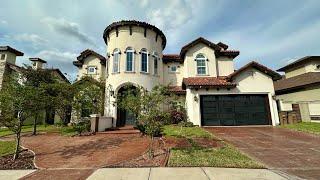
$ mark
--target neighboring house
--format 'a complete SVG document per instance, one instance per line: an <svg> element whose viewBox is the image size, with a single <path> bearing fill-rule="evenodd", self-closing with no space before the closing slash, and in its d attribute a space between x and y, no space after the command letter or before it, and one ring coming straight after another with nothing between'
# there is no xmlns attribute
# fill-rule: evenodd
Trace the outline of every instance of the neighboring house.
<svg viewBox="0 0 320 180"><path fill-rule="evenodd" d="M154 26L144 22L134 21L122 21L118 22L114 22L105 29L103 37L107 46L105 108L104 115L107 122L109 119L113 126L121 126L134 123L133 118L130 113L117 108L116 101L117 96L127 90L129 84L132 88L140 86L150 90L157 85L170 85L172 91L185 98L187 111L190 121L199 126L218 126L249 125L275 125L279 124L278 112L274 97L275 93L273 83L273 81L282 78L279 74L256 62L252 62L235 71L234 66L234 59L239 55L239 51L233 50L229 50L227 45L221 42L216 44L209 41L201 37L193 41L182 47L179 54L163 54L167 41L165 35L161 30Z"/></svg>
<svg viewBox="0 0 320 180"><path fill-rule="evenodd" d="M292 106L298 107L298 111L300 111L300 117L302 121L309 121L320 122L320 56L306 56L286 66L279 69L278 71L285 72L285 75L283 79L274 82L278 103L280 111L285 111L289 112L295 110Z"/></svg>
<svg viewBox="0 0 320 180"><path fill-rule="evenodd" d="M16 64L16 57L18 56L22 56L25 54L9 46L0 46L0 89L1 89L4 77L9 75L13 72L17 72L17 73L21 72L21 67L17 65ZM49 71L61 82L65 82L69 83L69 81L59 69L47 68L45 68L43 64L48 63L42 59L38 58L30 58L28 59L32 62L31 66L35 69L40 69L44 70ZM43 113L42 119L44 119L46 123L51 124L53 124L55 120L59 120L59 118L55 115L55 111L53 110L47 110L49 111ZM31 119L25 122L26 124L31 123L33 123Z"/></svg>
<svg viewBox="0 0 320 180"><path fill-rule="evenodd" d="M74 61L73 64L78 67L78 71L77 80L79 80L83 77L85 76L89 76L99 81L101 80L105 80L106 68L106 58L103 56L91 50L88 49L84 51L77 57L77 61Z"/></svg>

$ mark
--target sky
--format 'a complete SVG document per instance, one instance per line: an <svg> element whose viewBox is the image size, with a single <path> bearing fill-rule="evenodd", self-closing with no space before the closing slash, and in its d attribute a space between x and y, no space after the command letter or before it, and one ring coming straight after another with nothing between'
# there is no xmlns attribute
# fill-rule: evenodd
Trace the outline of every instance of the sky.
<svg viewBox="0 0 320 180"><path fill-rule="evenodd" d="M24 57L18 57L17 64L28 64L28 57L39 57L47 61L47 67L60 68L69 79L75 79L77 72L77 68L71 64L82 51L88 48L106 56L106 46L102 36L105 28L114 21L127 20L135 20L144 21L159 27L167 37L167 45L163 53L179 53L183 46L199 37L203 37L214 43L222 42L229 45L229 49L240 50L240 55L234 60L236 69L253 60L257 61L275 70L303 56L320 54L320 0L314 0L139 0L43 0L0 0L0 45L8 45L25 53Z"/></svg>

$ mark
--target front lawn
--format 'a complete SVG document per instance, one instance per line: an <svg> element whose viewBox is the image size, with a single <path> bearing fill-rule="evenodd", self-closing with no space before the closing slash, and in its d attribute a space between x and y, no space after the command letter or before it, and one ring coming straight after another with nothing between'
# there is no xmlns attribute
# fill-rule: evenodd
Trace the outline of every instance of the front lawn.
<svg viewBox="0 0 320 180"><path fill-rule="evenodd" d="M199 127L183 127L172 125L168 125L163 127L163 134L168 137L186 138L214 138L214 136L210 133L206 131Z"/></svg>
<svg viewBox="0 0 320 180"><path fill-rule="evenodd" d="M182 149L172 149L168 163L168 166L175 167L188 166L192 166L192 167L196 166L217 167L240 168L264 168L263 165L251 159L247 156L243 154L233 147L226 145L227 146L216 148L202 148L194 147Z"/></svg>
<svg viewBox="0 0 320 180"><path fill-rule="evenodd" d="M291 129L298 131L307 132L307 133L320 134L320 123L310 122L300 122L300 123L285 125L279 127L281 127Z"/></svg>
<svg viewBox="0 0 320 180"><path fill-rule="evenodd" d="M52 125L37 125L37 132L55 132L57 131L57 127ZM1 128L0 131L0 137L1 137L14 134L13 132L6 128ZM33 131L33 126L31 125L27 125L29 126L24 126L22 127L22 131L21 131L22 133L31 132Z"/></svg>
<svg viewBox="0 0 320 180"><path fill-rule="evenodd" d="M15 145L16 145L15 141L0 141L0 157L3 156L11 154L13 154L15 149Z"/></svg>
<svg viewBox="0 0 320 180"><path fill-rule="evenodd" d="M170 154L168 162L168 166L175 167L191 167L195 166L222 167L247 168L264 168L263 165L251 159L232 146L224 142L205 130L199 127L183 127L171 125L163 127L163 135L166 137L172 137L180 139L186 139L190 142L191 146L187 147L171 148ZM199 138L208 145L213 144L212 142L216 142L217 146L216 147L204 146L197 141Z"/></svg>

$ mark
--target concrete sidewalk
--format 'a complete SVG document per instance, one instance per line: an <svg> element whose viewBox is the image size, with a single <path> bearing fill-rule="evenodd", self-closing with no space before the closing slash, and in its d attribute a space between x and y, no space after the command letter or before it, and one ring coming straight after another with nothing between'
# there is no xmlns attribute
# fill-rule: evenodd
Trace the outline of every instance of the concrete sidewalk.
<svg viewBox="0 0 320 180"><path fill-rule="evenodd" d="M282 174L278 174L270 170L264 169L249 169L227 168L216 168L206 167L200 168L194 167L196 168L109 168L99 169L95 171L92 175L87 178L90 180L110 179L115 180L128 180L132 179L137 180L175 180L202 180L225 179L231 180L235 179L248 180L253 179L278 180L295 179L294 177L290 177L286 175Z"/></svg>

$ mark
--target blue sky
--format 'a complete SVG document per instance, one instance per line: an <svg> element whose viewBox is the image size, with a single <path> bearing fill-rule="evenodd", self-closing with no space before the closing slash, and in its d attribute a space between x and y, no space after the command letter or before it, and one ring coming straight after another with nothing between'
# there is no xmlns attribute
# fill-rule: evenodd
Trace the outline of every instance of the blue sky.
<svg viewBox="0 0 320 180"><path fill-rule="evenodd" d="M25 1L11 0L9 1L1 1L0 12L0 45L9 45L24 52L26 56L18 58L18 64L28 63L28 57L39 57L48 61L48 67L57 67L74 79L77 70L72 64L81 51L88 48L92 49L104 55L106 54L106 46L102 37L105 27L114 21L134 19L151 23L163 30L167 38L167 46L164 53L179 53L181 47L200 36L216 43L220 41L229 45L230 49L240 50L240 55L235 59L236 69L251 61L255 60L274 69L278 68L298 58L308 55L320 55L320 0L314 0L229 0L163 0L159 1L151 0L92 0L88 1L78 0L31 0Z"/></svg>

